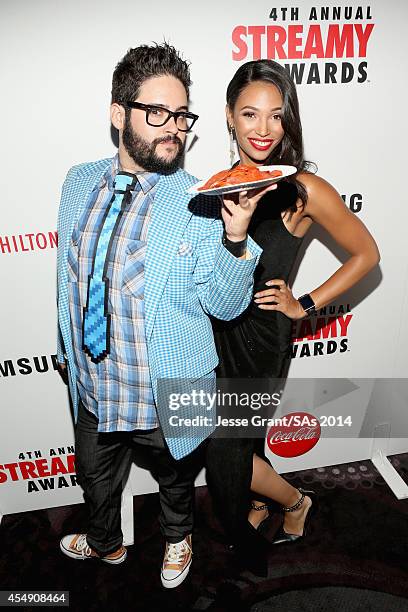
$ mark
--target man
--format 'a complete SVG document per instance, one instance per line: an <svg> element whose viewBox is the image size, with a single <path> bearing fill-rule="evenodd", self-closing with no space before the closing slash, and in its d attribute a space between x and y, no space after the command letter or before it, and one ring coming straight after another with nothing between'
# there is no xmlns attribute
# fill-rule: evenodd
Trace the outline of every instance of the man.
<svg viewBox="0 0 408 612"><path fill-rule="evenodd" d="M172 46L166 44L131 48L113 72L111 120L120 137L117 157L72 167L63 186L59 217L58 278L59 362L63 370L67 364L70 391L76 419L76 451L77 473L89 511L88 534L72 534L61 539L61 551L75 559L98 559L115 565L126 560L120 525L122 482L129 472L135 446L151 457L160 492L161 511L160 526L167 543L161 574L162 585L169 588L179 585L187 575L191 561L192 503L194 475L194 451L210 432L198 429L164 439L161 425L166 419L168 404L158 410L158 381L164 379L213 380L217 358L208 314L225 320L239 316L251 299L253 273L261 249L246 236L250 217L263 191L252 198L241 196L237 205L226 201L222 210L225 232L215 199L188 195L187 190L197 180L180 169L186 135L198 117L188 111L189 67Z"/></svg>

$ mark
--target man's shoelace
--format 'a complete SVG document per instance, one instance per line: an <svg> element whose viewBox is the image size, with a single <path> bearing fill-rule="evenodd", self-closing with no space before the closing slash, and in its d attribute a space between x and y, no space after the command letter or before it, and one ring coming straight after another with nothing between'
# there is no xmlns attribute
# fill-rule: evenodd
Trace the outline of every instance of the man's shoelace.
<svg viewBox="0 0 408 612"><path fill-rule="evenodd" d="M91 550L87 543L86 539L86 535L82 534L78 538L74 546L74 547L77 551L82 553L83 556L91 556Z"/></svg>
<svg viewBox="0 0 408 612"><path fill-rule="evenodd" d="M178 564L181 563L183 556L187 551L192 551L186 540L182 541L177 543L169 543L165 562Z"/></svg>

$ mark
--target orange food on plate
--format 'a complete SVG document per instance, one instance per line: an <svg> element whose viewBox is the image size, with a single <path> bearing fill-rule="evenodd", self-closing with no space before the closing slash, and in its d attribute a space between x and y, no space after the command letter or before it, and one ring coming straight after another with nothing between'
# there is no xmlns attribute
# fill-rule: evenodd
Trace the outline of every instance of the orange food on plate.
<svg viewBox="0 0 408 612"><path fill-rule="evenodd" d="M229 170L224 170L217 173L210 177L205 184L198 189L198 191L203 190L219 188L229 185L233 185L243 183L247 183L270 178L274 178L282 175L281 170L266 171L262 171L257 167L248 165L240 164Z"/></svg>

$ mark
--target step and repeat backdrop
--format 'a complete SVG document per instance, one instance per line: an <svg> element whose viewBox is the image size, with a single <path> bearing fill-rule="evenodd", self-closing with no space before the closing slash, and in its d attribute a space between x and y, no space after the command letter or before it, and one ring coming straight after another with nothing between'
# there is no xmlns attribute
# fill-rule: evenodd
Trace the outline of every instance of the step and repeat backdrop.
<svg viewBox="0 0 408 612"><path fill-rule="evenodd" d="M229 148L224 111L226 86L237 68L245 61L268 57L283 64L298 86L307 158L317 164L319 174L335 186L351 211L366 224L378 242L382 263L360 285L310 319L293 324L292 360L286 397L280 407L280 413L320 411L319 415L352 416L353 435L324 436L297 458L273 452L273 438L271 456L277 469L282 472L371 457L373 442L390 454L407 451L405 378L408 337L408 260L406 253L408 218L404 153L407 136L406 110L407 4L401 0L358 2L315 2L307 0L295 4L237 0L230 9L213 0L192 3L156 1L154 7L129 0L99 1L3 0L0 10L2 153L0 179L2 203L0 234L1 307L0 382L0 514L80 502L83 496L76 482L73 428L66 389L56 371L56 310L55 306L56 220L61 184L70 165L116 154L108 120L112 70L129 47L167 39L191 62L192 79L191 110L201 116L189 141L185 168L201 179L229 165ZM305 239L292 282L295 296L310 291L331 275L347 256L326 234L317 228ZM136 467L130 476L133 493L153 492L157 486L148 472ZM302 401L292 399L290 387L301 379L308 380Z"/></svg>

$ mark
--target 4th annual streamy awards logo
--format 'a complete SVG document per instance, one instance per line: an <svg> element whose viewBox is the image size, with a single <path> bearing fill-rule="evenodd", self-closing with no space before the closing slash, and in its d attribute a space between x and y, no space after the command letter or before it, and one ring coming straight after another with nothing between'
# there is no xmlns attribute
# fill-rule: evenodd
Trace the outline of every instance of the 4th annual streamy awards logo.
<svg viewBox="0 0 408 612"><path fill-rule="evenodd" d="M51 491L70 487L77 486L77 482L75 470L75 455L73 446L62 447L48 449L47 453L44 453L40 450L24 452L19 453L18 460L11 462L0 464L0 492L2 484L9 483L25 482L27 486L27 493L46 491Z"/></svg>
<svg viewBox="0 0 408 612"><path fill-rule="evenodd" d="M332 305L318 310L314 315L298 321L293 321L292 332L292 340L291 355L292 359L305 357L329 355L347 352L350 327L353 317L350 304L341 305Z"/></svg>
<svg viewBox="0 0 408 612"><path fill-rule="evenodd" d="M374 27L373 18L370 6L337 6L285 7L273 8L265 16L265 22L261 24L236 25L233 29L231 38L232 44L232 60L237 61L246 61L264 58L275 60L284 65L296 84L364 83L369 80L368 51Z"/></svg>

